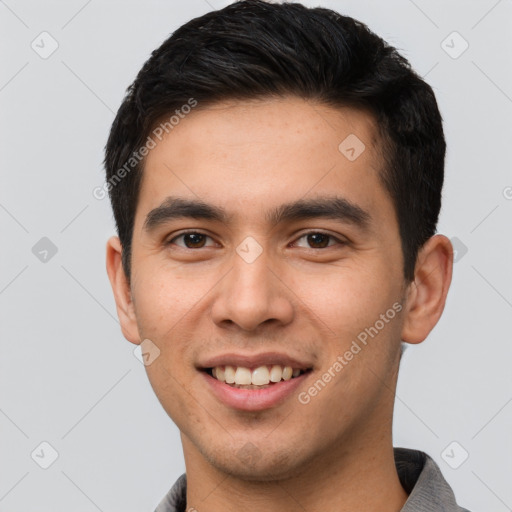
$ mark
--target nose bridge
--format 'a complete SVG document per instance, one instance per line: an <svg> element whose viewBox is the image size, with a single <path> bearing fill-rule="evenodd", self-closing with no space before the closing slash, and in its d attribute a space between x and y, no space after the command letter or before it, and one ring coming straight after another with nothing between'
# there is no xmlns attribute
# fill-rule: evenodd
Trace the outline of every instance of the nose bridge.
<svg viewBox="0 0 512 512"><path fill-rule="evenodd" d="M224 278L212 309L212 315L215 322L219 324L227 321L237 324L246 331L255 329L264 322L272 320L282 324L288 323L294 314L292 306L285 288L276 275L276 271L272 269L272 264L270 251L262 246L253 237L248 237L238 245L233 255L232 262L232 268Z"/></svg>
<svg viewBox="0 0 512 512"><path fill-rule="evenodd" d="M260 306L267 303L271 298L275 277L273 273L270 269L271 262L269 256L268 250L260 249L254 246L254 242L248 241L239 245L236 250L237 254L233 258L233 291L240 300L250 303L259 302Z"/></svg>

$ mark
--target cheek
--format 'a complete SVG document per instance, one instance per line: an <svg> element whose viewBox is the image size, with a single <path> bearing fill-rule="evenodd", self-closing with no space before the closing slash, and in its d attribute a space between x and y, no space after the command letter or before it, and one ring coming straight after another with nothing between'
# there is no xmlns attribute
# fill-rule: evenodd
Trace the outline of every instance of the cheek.
<svg viewBox="0 0 512 512"><path fill-rule="evenodd" d="M305 400L311 400L311 409L318 415L325 414L324 427L334 432L338 427L336 418L348 424L354 422L358 415L363 414L378 404L381 397L392 384L393 374L400 337L402 319L399 287L386 276L385 282L355 273L330 279L330 288L324 293L315 295L308 304L314 307L315 316L321 319L316 325L327 326L323 347L324 355L321 373L311 387L305 390Z"/></svg>
<svg viewBox="0 0 512 512"><path fill-rule="evenodd" d="M393 271L375 259L374 263L367 261L360 264L355 260L348 261L340 264L329 265L315 273L294 270L294 274L289 275L291 287L298 298L297 305L303 308L305 315L322 320L324 326L330 334L339 336L342 340L355 335L364 328L374 324L399 298L400 282L398 277L393 281L392 276Z"/></svg>
<svg viewBox="0 0 512 512"><path fill-rule="evenodd" d="M146 366L146 370L148 378L153 390L161 405L168 415L176 424L178 428L187 430L187 426L192 422L201 422L201 416L191 404L191 397L195 396L193 384L190 380L190 376L180 372L181 364L176 365L166 356L161 356L150 365Z"/></svg>
<svg viewBox="0 0 512 512"><path fill-rule="evenodd" d="M141 335L149 339L162 340L171 335L174 326L179 327L179 322L197 303L201 297L201 290L195 282L184 279L172 272L147 261L148 265L139 265L137 275L132 285L132 289L134 300L135 312Z"/></svg>
<svg viewBox="0 0 512 512"><path fill-rule="evenodd" d="M187 320L187 314L193 306L187 299L181 288L176 286L176 281L149 276L141 281L134 291L135 303L135 312L141 340L150 340L149 346L152 352L156 355L150 364L145 367L149 379L155 393L166 411L173 416L175 411L179 411L181 407L187 405L179 403L182 396L187 395L185 389L190 386L191 370L193 363L189 348L191 334L189 329L184 329L183 325Z"/></svg>

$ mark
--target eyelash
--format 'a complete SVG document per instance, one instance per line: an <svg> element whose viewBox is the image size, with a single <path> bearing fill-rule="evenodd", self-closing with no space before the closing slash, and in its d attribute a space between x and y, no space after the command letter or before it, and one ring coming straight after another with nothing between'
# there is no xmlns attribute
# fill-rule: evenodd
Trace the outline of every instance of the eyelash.
<svg viewBox="0 0 512 512"><path fill-rule="evenodd" d="M340 239L328 233L321 231L316 230L312 230L302 234L302 235L295 240L299 240L310 235L314 234L318 234L326 236L330 239L334 240L340 245L347 245L348 242ZM199 231L193 230L183 232L164 243L167 245L172 245L175 240L189 234L196 234L204 236L208 238L213 239L213 238L205 233ZM330 247L334 247L331 244L326 247L319 248L309 247L307 249L318 250L324 250ZM177 246L186 250L198 250L206 247L192 248Z"/></svg>

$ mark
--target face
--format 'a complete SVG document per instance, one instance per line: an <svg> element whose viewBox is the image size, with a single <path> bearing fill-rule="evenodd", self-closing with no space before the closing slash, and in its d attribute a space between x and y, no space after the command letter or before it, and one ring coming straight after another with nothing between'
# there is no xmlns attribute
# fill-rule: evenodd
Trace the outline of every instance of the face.
<svg viewBox="0 0 512 512"><path fill-rule="evenodd" d="M224 103L191 112L148 154L135 219L132 252L131 294L134 318L122 321L126 337L136 343L144 340L155 358L146 368L152 386L161 403L181 431L186 455L225 472L257 480L294 475L309 467L375 442L390 425L403 319L404 278L400 237L393 205L379 178L382 162L374 123L368 114L348 108L336 109L295 98ZM237 382L268 381L273 374L279 382L239 389L212 376L232 378L228 365L237 368ZM283 366L290 366L296 377L278 376Z"/></svg>

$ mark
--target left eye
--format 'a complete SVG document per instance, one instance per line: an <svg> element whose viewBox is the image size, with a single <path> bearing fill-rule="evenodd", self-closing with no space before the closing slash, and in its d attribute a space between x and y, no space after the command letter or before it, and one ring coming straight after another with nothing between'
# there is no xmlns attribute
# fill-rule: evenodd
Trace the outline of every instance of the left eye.
<svg viewBox="0 0 512 512"><path fill-rule="evenodd" d="M184 244L186 245L175 244L181 247L192 249L205 247L205 240L211 237L202 233L196 232L187 232L177 236L170 240L169 240L168 244L175 243L176 240L183 238Z"/></svg>
<svg viewBox="0 0 512 512"><path fill-rule="evenodd" d="M299 241L305 238L310 247L308 248L319 249L323 248L336 244L330 244L329 241L335 241L343 245L343 241L339 240L333 236L325 233L319 232L311 232L303 235L297 239Z"/></svg>

